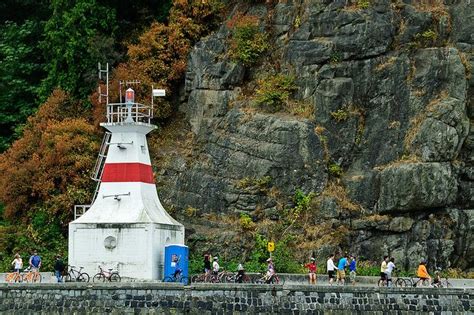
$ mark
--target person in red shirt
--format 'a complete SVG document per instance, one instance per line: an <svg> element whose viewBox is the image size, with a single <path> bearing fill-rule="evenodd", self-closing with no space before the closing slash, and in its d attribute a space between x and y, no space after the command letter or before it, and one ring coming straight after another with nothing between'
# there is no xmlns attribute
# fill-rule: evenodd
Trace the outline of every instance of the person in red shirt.
<svg viewBox="0 0 474 315"><path fill-rule="evenodd" d="M316 272L317 268L314 257L311 257L310 261L311 262L305 265L306 266L304 267L308 269L309 273L309 283L312 284L316 284Z"/></svg>

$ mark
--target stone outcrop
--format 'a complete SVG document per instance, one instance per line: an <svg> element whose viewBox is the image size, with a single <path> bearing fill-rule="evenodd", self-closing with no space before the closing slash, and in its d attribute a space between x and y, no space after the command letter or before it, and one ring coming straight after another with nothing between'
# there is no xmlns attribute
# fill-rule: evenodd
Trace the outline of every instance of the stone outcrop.
<svg viewBox="0 0 474 315"><path fill-rule="evenodd" d="M340 178L350 199L364 210L349 216L341 216L335 201L327 198L320 204L321 222L330 219L351 226L350 235L339 246L377 261L383 253L392 255L409 268L423 258L443 267L456 266L467 269L474 266L472 226L474 207L474 80L471 73L474 62L474 17L474 2L448 1L433 8L418 5L413 1L373 0L368 8L360 8L355 1L313 1L307 2L291 1L275 4L236 5L229 18L238 13L258 16L269 34L272 47L259 65L249 68L228 58L231 32L226 25L197 44L190 55L180 110L184 112L195 136L192 159L175 170L163 174L162 199L182 209L193 206L202 212L246 212L252 215L257 209L269 214L279 206L271 189L278 192L285 205L291 206L294 191L323 193L329 181L335 180L329 166L336 165L343 170ZM314 117L310 119L279 113L262 112L252 106L252 94L256 86L255 77L268 70L270 64L271 70L294 75L298 89L291 97L314 108ZM370 220L373 215L383 216L379 221ZM335 113L343 113L338 120ZM164 167L175 168L172 163Z"/></svg>

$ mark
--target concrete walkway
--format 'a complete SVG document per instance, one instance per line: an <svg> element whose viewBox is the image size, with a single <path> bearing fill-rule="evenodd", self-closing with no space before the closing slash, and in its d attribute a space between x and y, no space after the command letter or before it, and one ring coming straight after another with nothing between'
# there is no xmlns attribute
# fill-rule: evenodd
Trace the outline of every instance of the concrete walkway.
<svg viewBox="0 0 474 315"><path fill-rule="evenodd" d="M306 274L279 274L280 278L284 280L284 284L291 285L303 285L308 284L308 279ZM376 287L379 277L361 276L356 277L356 286L371 287ZM449 281L453 286L453 288L465 288L474 289L474 279L449 279ZM52 272L41 272L42 278L42 283L55 283L57 282L56 278ZM317 286L329 286L328 279L327 275L317 274ZM158 283L162 281L142 281L134 279L122 279L122 282L147 282ZM0 273L0 283L6 283L5 279L6 273ZM93 275L90 275L91 279L90 281L92 284L92 279ZM341 286L334 283L333 286ZM351 284L346 284L347 287Z"/></svg>

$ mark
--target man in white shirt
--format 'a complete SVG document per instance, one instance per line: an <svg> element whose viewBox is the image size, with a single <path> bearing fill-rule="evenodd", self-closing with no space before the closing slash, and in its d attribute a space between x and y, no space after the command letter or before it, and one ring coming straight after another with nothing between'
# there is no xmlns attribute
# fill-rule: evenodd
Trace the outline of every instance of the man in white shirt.
<svg viewBox="0 0 474 315"><path fill-rule="evenodd" d="M387 266L386 272L387 282L387 286L390 287L391 287L392 283L392 273L395 268L394 260L393 256L388 263Z"/></svg>
<svg viewBox="0 0 474 315"><path fill-rule="evenodd" d="M212 266L213 270L213 274L216 275L218 274L220 267L218 263L218 257L214 257Z"/></svg>
<svg viewBox="0 0 474 315"><path fill-rule="evenodd" d="M335 265L333 260L334 258L334 254L331 254L328 259L327 262L327 269L329 281L329 283L331 286L334 280L334 271L338 269Z"/></svg>

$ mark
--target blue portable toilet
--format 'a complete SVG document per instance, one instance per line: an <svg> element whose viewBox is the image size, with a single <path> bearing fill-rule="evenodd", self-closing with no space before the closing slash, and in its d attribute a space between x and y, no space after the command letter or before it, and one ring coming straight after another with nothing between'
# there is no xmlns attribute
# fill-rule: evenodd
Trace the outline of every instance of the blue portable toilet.
<svg viewBox="0 0 474 315"><path fill-rule="evenodd" d="M175 244L165 245L165 249L164 253L165 257L164 262L164 278L169 276L173 276L177 268L180 268L182 271L182 276L188 277L189 261L189 248L185 245Z"/></svg>

